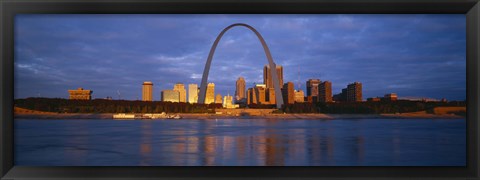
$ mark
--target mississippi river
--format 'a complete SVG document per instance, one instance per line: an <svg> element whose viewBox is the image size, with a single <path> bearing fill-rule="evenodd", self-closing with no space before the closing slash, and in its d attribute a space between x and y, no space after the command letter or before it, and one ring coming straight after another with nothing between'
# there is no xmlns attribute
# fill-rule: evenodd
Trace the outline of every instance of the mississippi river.
<svg viewBox="0 0 480 180"><path fill-rule="evenodd" d="M322 120L243 119L194 120L190 119L170 120L106 120L102 119L74 120L16 119L15 124L15 153L14 161L16 166L466 166L466 119L346 119Z"/></svg>

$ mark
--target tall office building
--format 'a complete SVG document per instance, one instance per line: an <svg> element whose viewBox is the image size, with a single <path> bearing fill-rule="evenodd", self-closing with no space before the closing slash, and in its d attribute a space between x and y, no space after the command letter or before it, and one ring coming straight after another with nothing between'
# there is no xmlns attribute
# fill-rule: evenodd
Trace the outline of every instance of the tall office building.
<svg viewBox="0 0 480 180"><path fill-rule="evenodd" d="M161 100L164 102L179 102L180 96L179 92L176 90L165 90L161 91L161 98L162 96Z"/></svg>
<svg viewBox="0 0 480 180"><path fill-rule="evenodd" d="M215 104L223 104L222 95L221 94L217 94L215 98Z"/></svg>
<svg viewBox="0 0 480 180"><path fill-rule="evenodd" d="M358 82L354 82L354 83L348 85L347 88L347 94L346 92L347 101L352 102L361 102L363 100L362 95L362 84Z"/></svg>
<svg viewBox="0 0 480 180"><path fill-rule="evenodd" d="M267 104L266 97L266 85L264 84L256 84L254 88L254 91L256 99L257 104Z"/></svg>
<svg viewBox="0 0 480 180"><path fill-rule="evenodd" d="M308 79L310 80L306 81L306 86L307 96L311 96L313 100L313 102L318 102L318 91L319 93L318 87L321 82L320 79Z"/></svg>
<svg viewBox="0 0 480 180"><path fill-rule="evenodd" d="M194 104L192 103L197 103L198 99L198 85L196 84L189 84L188 87L188 102Z"/></svg>
<svg viewBox="0 0 480 180"><path fill-rule="evenodd" d="M264 79L263 84L267 85L266 86L266 88L274 88L273 83L273 79L271 74L269 65L265 65L264 67L263 74ZM279 83L279 87L281 88L283 84L283 67L278 65L276 65L276 72L278 77Z"/></svg>
<svg viewBox="0 0 480 180"><path fill-rule="evenodd" d="M282 92L283 99L285 104L294 104L295 97L294 92L294 84L292 82L288 82L283 85Z"/></svg>
<svg viewBox="0 0 480 180"><path fill-rule="evenodd" d="M69 94L69 99L74 100L91 100L91 94L94 92L90 90L86 90L82 88L79 88L75 90L68 90Z"/></svg>
<svg viewBox="0 0 480 180"><path fill-rule="evenodd" d="M318 86L318 101L321 102L331 102L333 101L332 96L332 85L330 81L323 81L325 82L321 82Z"/></svg>
<svg viewBox="0 0 480 180"><path fill-rule="evenodd" d="M179 102L186 102L186 91L185 87L183 83L176 83L174 86L173 90L175 90L179 92L179 98L180 96Z"/></svg>
<svg viewBox="0 0 480 180"><path fill-rule="evenodd" d="M318 94L318 86L321 82L320 79L310 79L306 82L307 96L317 96Z"/></svg>
<svg viewBox="0 0 480 180"><path fill-rule="evenodd" d="M205 101L204 103L206 104L210 104L215 102L215 84L213 83L208 83L206 91Z"/></svg>
<svg viewBox="0 0 480 180"><path fill-rule="evenodd" d="M266 101L270 104L276 104L275 93L275 92L274 88L267 88L266 91Z"/></svg>
<svg viewBox="0 0 480 180"><path fill-rule="evenodd" d="M255 88L248 88L247 93L247 104L257 104L257 99L255 91Z"/></svg>
<svg viewBox="0 0 480 180"><path fill-rule="evenodd" d="M246 97L245 94L246 83L244 78L243 77L239 77L236 82L236 83L235 100L237 101L241 101Z"/></svg>
<svg viewBox="0 0 480 180"><path fill-rule="evenodd" d="M142 100L145 101L152 101L153 99L153 83L149 81L145 81L147 82L143 82L142 89Z"/></svg>

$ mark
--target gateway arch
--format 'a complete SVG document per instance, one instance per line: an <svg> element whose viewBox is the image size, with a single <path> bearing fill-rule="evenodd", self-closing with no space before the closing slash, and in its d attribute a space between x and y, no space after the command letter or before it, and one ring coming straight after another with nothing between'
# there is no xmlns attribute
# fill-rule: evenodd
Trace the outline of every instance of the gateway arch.
<svg viewBox="0 0 480 180"><path fill-rule="evenodd" d="M247 28L254 32L258 38L262 45L266 55L270 68L271 73L273 78L273 84L275 92L276 104L277 108L281 108L283 104L283 99L281 91L279 86L280 86L274 62L269 49L265 41L259 32L251 26L247 24L241 23L236 23L229 26L222 30L220 34L218 35L211 48L208 57L207 62L206 62L202 78L200 89L198 101L199 104L203 104L205 102L207 82L208 80L208 76L212 59L217 46L224 33L230 29L237 26L242 26Z"/></svg>

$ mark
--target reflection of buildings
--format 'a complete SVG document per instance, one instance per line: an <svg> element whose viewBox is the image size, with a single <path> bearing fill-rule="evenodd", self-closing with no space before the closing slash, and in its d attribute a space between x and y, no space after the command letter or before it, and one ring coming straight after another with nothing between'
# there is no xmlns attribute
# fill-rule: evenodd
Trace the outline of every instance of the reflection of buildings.
<svg viewBox="0 0 480 180"><path fill-rule="evenodd" d="M192 103L197 103L198 99L198 85L196 84L189 84L188 87L188 102L194 104Z"/></svg>
<svg viewBox="0 0 480 180"><path fill-rule="evenodd" d="M295 97L294 92L294 84L292 82L288 82L283 85L282 92L283 99L285 104L294 104Z"/></svg>
<svg viewBox="0 0 480 180"><path fill-rule="evenodd" d="M83 88L79 88L75 90L68 90L69 94L69 99L74 100L91 100L91 94L94 92L90 90L84 90Z"/></svg>
<svg viewBox="0 0 480 180"><path fill-rule="evenodd" d="M210 104L215 102L215 92L214 87L215 89L215 84L213 83L208 83L206 91L205 104Z"/></svg>
<svg viewBox="0 0 480 180"><path fill-rule="evenodd" d="M240 102L244 100L246 96L245 95L246 87L246 83L244 78L243 77L239 77L236 82L235 100L236 102Z"/></svg>
<svg viewBox="0 0 480 180"><path fill-rule="evenodd" d="M142 101L152 101L153 99L153 83L149 81L147 81L143 83L142 88Z"/></svg>
<svg viewBox="0 0 480 180"><path fill-rule="evenodd" d="M179 102L186 102L186 92L185 87L183 83L176 83L174 86L173 90L175 90L179 92Z"/></svg>
<svg viewBox="0 0 480 180"><path fill-rule="evenodd" d="M164 90L162 92L161 91L162 101L167 102L179 102L179 100L180 96L178 91L174 90Z"/></svg>

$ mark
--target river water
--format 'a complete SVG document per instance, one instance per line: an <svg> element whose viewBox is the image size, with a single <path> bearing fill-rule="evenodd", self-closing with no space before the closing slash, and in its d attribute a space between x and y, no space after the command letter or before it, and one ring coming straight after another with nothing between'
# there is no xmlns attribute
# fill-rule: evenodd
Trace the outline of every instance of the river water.
<svg viewBox="0 0 480 180"><path fill-rule="evenodd" d="M19 119L15 121L15 145L14 164L20 166L466 166L466 119L345 119L323 120L240 119L196 120L189 119L171 120L52 120Z"/></svg>

